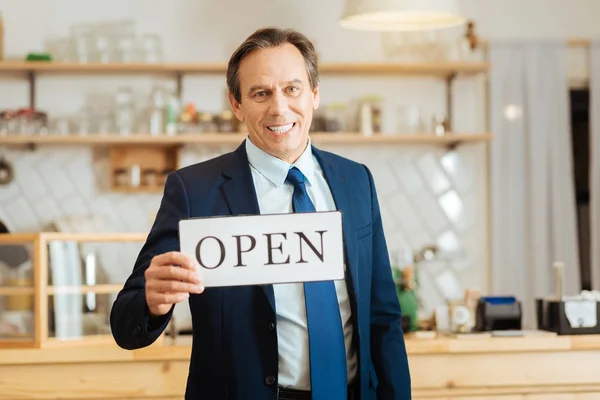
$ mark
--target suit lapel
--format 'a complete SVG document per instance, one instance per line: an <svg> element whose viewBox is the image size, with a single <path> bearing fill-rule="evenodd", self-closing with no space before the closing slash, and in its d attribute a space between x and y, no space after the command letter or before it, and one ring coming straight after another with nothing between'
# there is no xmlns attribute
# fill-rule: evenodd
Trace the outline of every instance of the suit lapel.
<svg viewBox="0 0 600 400"><path fill-rule="evenodd" d="M356 233L352 223L353 217L353 210L349 185L341 169L334 169L331 164L330 156L326 153L319 150L313 146L313 153L320 164L333 196L337 209L342 212L344 240L344 244L346 259L346 265L350 272L350 279L352 286L353 292L356 296L358 292L357 282L358 276Z"/></svg>
<svg viewBox="0 0 600 400"><path fill-rule="evenodd" d="M223 194L228 205L231 215L255 215L260 214L260 210L251 172L249 165L244 142L232 153L229 164L224 168L223 173L226 179L222 187ZM275 310L275 306L274 293L272 285L261 285L273 310Z"/></svg>
<svg viewBox="0 0 600 400"><path fill-rule="evenodd" d="M223 192L229 208L232 215L238 215L259 214L260 211L252 177L244 145L243 143L231 155L230 161L223 170L223 174L226 179L222 186Z"/></svg>

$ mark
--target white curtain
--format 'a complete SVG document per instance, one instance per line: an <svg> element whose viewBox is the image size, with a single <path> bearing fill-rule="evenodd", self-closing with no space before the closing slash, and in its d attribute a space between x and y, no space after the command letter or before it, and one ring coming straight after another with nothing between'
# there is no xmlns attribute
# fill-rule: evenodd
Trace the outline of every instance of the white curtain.
<svg viewBox="0 0 600 400"><path fill-rule="evenodd" d="M590 239L591 261L591 270L592 288L596 290L600 290L600 188L600 42L593 42L590 48L590 158L590 204L591 210L590 227L591 241Z"/></svg>
<svg viewBox="0 0 600 400"><path fill-rule="evenodd" d="M547 42L533 43L492 43L489 48L490 64L491 129L494 135L491 150L492 269L491 274L492 293L498 295L515 295L523 304L523 328L536 328L534 299L554 294L553 262L560 261L565 262L565 295L577 294L580 289L580 281L572 155L568 84L566 72L566 43Z"/></svg>

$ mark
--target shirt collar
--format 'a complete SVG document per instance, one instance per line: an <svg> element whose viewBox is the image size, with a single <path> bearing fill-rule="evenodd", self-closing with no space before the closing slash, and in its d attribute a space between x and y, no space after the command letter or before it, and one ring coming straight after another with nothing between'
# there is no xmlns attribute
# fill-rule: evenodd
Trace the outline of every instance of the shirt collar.
<svg viewBox="0 0 600 400"><path fill-rule="evenodd" d="M265 152L253 143L248 136L245 141L245 145L248 158L250 165L271 182L278 187L285 183L289 169L295 166L303 173L309 186L313 180L315 171L313 162L311 141L309 136L307 147L298 160L293 165L287 162L271 155Z"/></svg>

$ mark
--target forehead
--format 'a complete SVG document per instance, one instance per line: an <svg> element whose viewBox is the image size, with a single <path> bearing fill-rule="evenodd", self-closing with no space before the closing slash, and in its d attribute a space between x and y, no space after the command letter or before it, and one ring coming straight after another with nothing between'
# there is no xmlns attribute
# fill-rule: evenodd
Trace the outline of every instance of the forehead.
<svg viewBox="0 0 600 400"><path fill-rule="evenodd" d="M304 59L301 53L294 45L288 43L279 47L260 49L253 52L244 58L241 63L238 71L240 82L242 88L261 83L270 83L283 82L298 79L304 82L308 83L308 75Z"/></svg>

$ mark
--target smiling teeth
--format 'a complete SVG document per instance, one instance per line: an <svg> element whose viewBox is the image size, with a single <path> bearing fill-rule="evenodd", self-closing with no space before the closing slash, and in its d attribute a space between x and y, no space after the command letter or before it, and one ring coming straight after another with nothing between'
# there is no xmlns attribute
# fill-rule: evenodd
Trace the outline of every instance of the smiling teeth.
<svg viewBox="0 0 600 400"><path fill-rule="evenodd" d="M268 127L268 129L274 132L279 133L284 133L288 131L292 128L294 124L292 122L291 124L273 127Z"/></svg>

